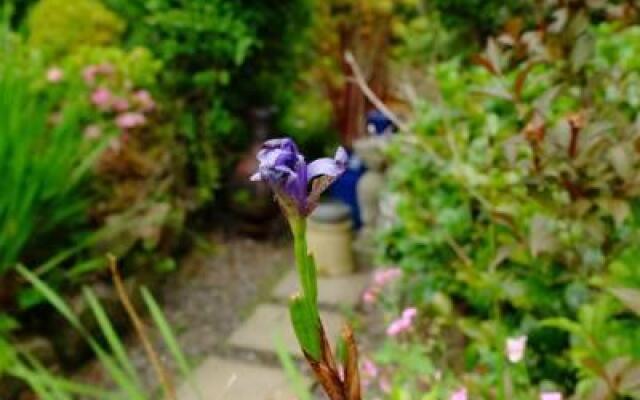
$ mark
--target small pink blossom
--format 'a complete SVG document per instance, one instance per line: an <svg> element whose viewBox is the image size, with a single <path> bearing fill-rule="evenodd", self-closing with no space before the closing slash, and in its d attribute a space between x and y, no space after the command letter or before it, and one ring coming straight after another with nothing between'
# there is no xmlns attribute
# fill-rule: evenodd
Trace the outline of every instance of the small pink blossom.
<svg viewBox="0 0 640 400"><path fill-rule="evenodd" d="M375 303L377 299L377 292L373 289L375 288L369 288L364 292L363 297L363 303L371 305Z"/></svg>
<svg viewBox="0 0 640 400"><path fill-rule="evenodd" d="M463 387L456 391L450 396L450 400L467 400L468 398L468 394L467 389Z"/></svg>
<svg viewBox="0 0 640 400"><path fill-rule="evenodd" d="M391 268L389 269L379 270L374 273L373 284L364 292L363 296L363 300L365 304L373 304L377 301L379 294L383 291L384 287L393 281L397 279L402 276L402 271L398 268Z"/></svg>
<svg viewBox="0 0 640 400"><path fill-rule="evenodd" d="M124 130L142 126L147 123L146 118L143 114L135 112L129 112L118 115L116 119L116 123L118 127Z"/></svg>
<svg viewBox="0 0 640 400"><path fill-rule="evenodd" d="M397 279L402 276L402 271L398 268L389 268L391 269L380 270L375 272L374 277L374 283L379 286L385 286L391 282Z"/></svg>
<svg viewBox="0 0 640 400"><path fill-rule="evenodd" d="M105 88L98 88L92 93L91 97L91 101L94 105L103 110L107 109L111 105L112 99L112 95L110 91Z"/></svg>
<svg viewBox="0 0 640 400"><path fill-rule="evenodd" d="M540 400L563 400L563 396L562 393L558 392L542 392L540 395Z"/></svg>
<svg viewBox="0 0 640 400"><path fill-rule="evenodd" d="M91 124L93 125L88 125L84 130L84 134L85 138L93 140L98 138L102 135L102 131L100 127L101 126L99 126L95 124Z"/></svg>
<svg viewBox="0 0 640 400"><path fill-rule="evenodd" d="M375 363L371 360L367 358L366 357L363 361L362 367L363 373L364 374L366 378L373 378L377 377L378 373L378 369Z"/></svg>
<svg viewBox="0 0 640 400"><path fill-rule="evenodd" d="M98 71L97 66L93 65L91 65L84 68L82 73L84 81L88 84L93 84L95 81L96 76Z"/></svg>
<svg viewBox="0 0 640 400"><path fill-rule="evenodd" d="M56 83L60 82L64 78L64 74L63 70L58 67L53 67L48 69L46 74L47 80L48 82L52 83Z"/></svg>
<svg viewBox="0 0 640 400"><path fill-rule="evenodd" d="M154 100L151 95L147 90L139 90L134 93L134 97L137 103L139 104L143 111L148 112L154 110L156 105Z"/></svg>
<svg viewBox="0 0 640 400"><path fill-rule="evenodd" d="M114 71L114 67L110 64L105 63L98 65L90 65L84 68L83 73L82 71L83 78L86 83L90 85L95 83L96 77L100 75L111 75Z"/></svg>
<svg viewBox="0 0 640 400"><path fill-rule="evenodd" d="M388 327L386 332L388 336L397 336L397 335L406 331L410 329L411 325L412 324L408 321L403 319L397 319L399 320L394 320Z"/></svg>
<svg viewBox="0 0 640 400"><path fill-rule="evenodd" d="M405 319L409 320L413 320L417 314L417 310L415 307L412 307L405 309L402 314L402 318Z"/></svg>
<svg viewBox="0 0 640 400"><path fill-rule="evenodd" d="M517 363L521 361L524 357L526 347L527 337L525 336L518 336L520 337L508 338L506 344L506 351L508 360L513 363Z"/></svg>
<svg viewBox="0 0 640 400"><path fill-rule="evenodd" d="M401 333L405 332L411 329L414 319L417 314L417 310L412 307L404 310L400 318L393 321L388 327L386 332L388 336L396 336Z"/></svg>
<svg viewBox="0 0 640 400"><path fill-rule="evenodd" d="M129 102L125 99L121 98L116 98L113 102L112 106L115 111L120 112L124 112L128 110L130 106Z"/></svg>

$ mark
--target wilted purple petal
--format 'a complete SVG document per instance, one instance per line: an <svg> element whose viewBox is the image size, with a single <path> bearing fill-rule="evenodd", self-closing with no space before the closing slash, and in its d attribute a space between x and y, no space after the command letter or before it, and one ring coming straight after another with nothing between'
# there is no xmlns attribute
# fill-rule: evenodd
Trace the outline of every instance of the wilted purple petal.
<svg viewBox="0 0 640 400"><path fill-rule="evenodd" d="M338 166L334 159L327 158L321 158L310 163L307 168L307 173L311 180L319 176L336 176L340 174L343 170Z"/></svg>
<svg viewBox="0 0 640 400"><path fill-rule="evenodd" d="M337 151L334 159L326 158L317 159L308 165L307 172L309 180L313 180L315 177L326 175L324 176L336 177L342 174L346 169L348 158L347 152L344 148L340 147Z"/></svg>

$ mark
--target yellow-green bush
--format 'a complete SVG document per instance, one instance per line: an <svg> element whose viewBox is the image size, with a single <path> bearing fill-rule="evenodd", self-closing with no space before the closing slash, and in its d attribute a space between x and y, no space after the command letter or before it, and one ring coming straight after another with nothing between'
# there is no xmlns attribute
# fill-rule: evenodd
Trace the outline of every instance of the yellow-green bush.
<svg viewBox="0 0 640 400"><path fill-rule="evenodd" d="M33 7L28 19L29 37L30 44L42 49L47 56L56 57L66 54L78 47L85 46L99 46L111 44L118 40L125 28L124 22L115 14L109 10L98 0L42 0Z"/></svg>

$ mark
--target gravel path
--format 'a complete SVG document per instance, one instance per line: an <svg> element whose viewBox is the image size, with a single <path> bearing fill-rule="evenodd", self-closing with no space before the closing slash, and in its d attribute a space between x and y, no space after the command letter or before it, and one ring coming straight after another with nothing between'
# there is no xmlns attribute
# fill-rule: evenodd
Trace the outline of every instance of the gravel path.
<svg viewBox="0 0 640 400"><path fill-rule="evenodd" d="M214 253L197 251L183 260L179 271L166 282L156 296L162 303L164 312L174 330L185 354L194 367L207 356L216 352L234 329L245 319L257 303L269 296L270 290L293 264L293 257L290 244L285 237L278 240L261 241L240 237L226 238L220 234L213 234L208 241L214 245ZM156 387L157 380L138 340L132 336L129 340L131 358L146 386L151 389ZM105 381L102 369L95 361L81 373L83 381ZM157 332L151 329L152 336L163 361L171 368L175 368Z"/></svg>

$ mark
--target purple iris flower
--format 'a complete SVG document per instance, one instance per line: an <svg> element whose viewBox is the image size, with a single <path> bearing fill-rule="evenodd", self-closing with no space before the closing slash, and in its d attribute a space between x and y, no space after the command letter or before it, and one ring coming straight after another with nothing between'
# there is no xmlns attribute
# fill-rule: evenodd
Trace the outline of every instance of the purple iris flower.
<svg viewBox="0 0 640 400"><path fill-rule="evenodd" d="M263 181L269 184L274 191L279 202L288 213L295 212L299 215L306 216L312 211L322 192L338 177L346 170L348 156L345 148L339 147L334 158L322 158L307 164L303 156L299 151L294 141L289 138L267 140L257 155L259 163L258 171L251 177L251 181Z"/></svg>

